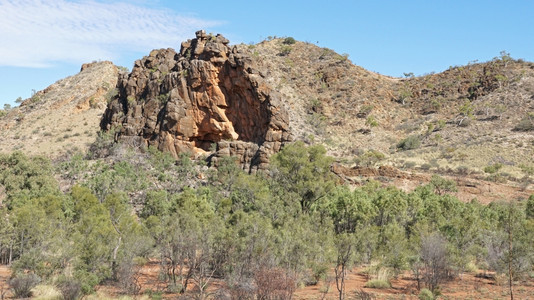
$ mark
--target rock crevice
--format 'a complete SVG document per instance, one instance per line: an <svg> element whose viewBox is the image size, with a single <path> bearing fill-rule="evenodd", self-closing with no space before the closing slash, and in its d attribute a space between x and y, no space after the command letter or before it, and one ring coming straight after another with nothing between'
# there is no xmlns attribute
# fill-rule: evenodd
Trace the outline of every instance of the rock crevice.
<svg viewBox="0 0 534 300"><path fill-rule="evenodd" d="M229 41L221 35L208 35L203 31L197 31L195 39L183 42L178 53L172 49L153 50L149 55L135 62L132 72L128 74L122 74L118 82L118 95L109 104L100 126L105 130L116 128L119 138L142 137L146 144L154 146L177 157L179 153L206 154L216 145L216 152L211 155L216 163L219 157L229 155L238 157L242 166L250 171L267 166L269 156L278 151L283 144L291 140L288 114L281 102L280 94L271 88L261 74L255 69L251 58L234 47L229 47Z"/></svg>

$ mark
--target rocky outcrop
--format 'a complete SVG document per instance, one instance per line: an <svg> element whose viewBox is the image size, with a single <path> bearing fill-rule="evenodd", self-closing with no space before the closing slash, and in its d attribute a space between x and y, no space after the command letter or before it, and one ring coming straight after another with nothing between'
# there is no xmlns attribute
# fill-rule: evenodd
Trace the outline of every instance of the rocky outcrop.
<svg viewBox="0 0 534 300"><path fill-rule="evenodd" d="M332 172L339 176L354 177L377 177L379 176L391 178L399 178L404 179L408 178L410 174L401 171L391 166L383 165L377 168L372 167L368 167L356 166L350 168L338 163L332 164Z"/></svg>
<svg viewBox="0 0 534 300"><path fill-rule="evenodd" d="M222 156L237 156L243 167L252 170L265 167L270 155L278 151L283 144L291 140L288 112L282 107L280 95L266 84L262 73L256 70L249 56L228 45L229 41L221 35L208 35L203 31L198 31L195 39L183 42L179 54L172 49L153 50L148 56L135 62L132 72L119 78L117 97L111 101L102 119L101 126L104 130L116 129L119 139L142 137L147 145L152 145L175 156L185 152L195 155L204 154L211 155L215 161Z"/></svg>

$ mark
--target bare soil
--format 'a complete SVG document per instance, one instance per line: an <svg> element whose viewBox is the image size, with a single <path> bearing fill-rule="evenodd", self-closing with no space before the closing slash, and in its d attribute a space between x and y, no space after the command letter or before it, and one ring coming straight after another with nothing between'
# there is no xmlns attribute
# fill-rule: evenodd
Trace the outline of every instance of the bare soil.
<svg viewBox="0 0 534 300"><path fill-rule="evenodd" d="M484 274L480 272L475 273L464 273L452 280L443 284L441 288L442 299L509 299L509 291L506 278L498 277L491 273ZM382 289L365 288L365 284L369 279L362 266L349 271L346 282L346 294L348 298L356 292L364 292L373 296L377 299L418 299L417 283L408 271L391 280L392 288ZM164 299L175 299L179 294L165 292L166 283L158 279L159 265L157 261L150 261L141 270L139 281L141 285L141 293L150 290L154 292L161 291ZM306 300L325 299L337 299L339 295L334 282L331 278L327 293L325 282L321 281L317 285L301 287L297 289L294 295L294 299ZM514 283L514 298L519 299L534 299L534 279L530 278ZM97 299L116 299L126 295L116 285L104 285L97 287ZM9 266L0 266L0 294L3 290L6 299L11 299L12 295L8 289L8 281L11 274ZM214 279L211 290L215 290L224 284Z"/></svg>

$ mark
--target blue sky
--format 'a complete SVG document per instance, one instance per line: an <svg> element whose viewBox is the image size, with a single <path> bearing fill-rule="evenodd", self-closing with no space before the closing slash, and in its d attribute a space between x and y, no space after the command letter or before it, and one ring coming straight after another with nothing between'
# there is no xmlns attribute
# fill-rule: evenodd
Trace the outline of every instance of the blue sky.
<svg viewBox="0 0 534 300"><path fill-rule="evenodd" d="M317 0L223 1L138 0L126 1L45 0L0 0L0 108L6 103L13 105L17 97L30 98L32 90L40 90L60 79L78 72L82 63L97 60L112 60L115 64L131 68L134 61L149 53L150 49L166 47L179 49L181 41L194 37L194 32L202 28L214 33L222 33L233 43L256 43L270 36L288 36L332 49L341 54L346 52L354 64L385 75L402 76L404 72L412 72L417 75L442 71L453 65L462 65L472 61L488 61L505 49L513 57L534 61L534 1L449 0L399 1Z"/></svg>

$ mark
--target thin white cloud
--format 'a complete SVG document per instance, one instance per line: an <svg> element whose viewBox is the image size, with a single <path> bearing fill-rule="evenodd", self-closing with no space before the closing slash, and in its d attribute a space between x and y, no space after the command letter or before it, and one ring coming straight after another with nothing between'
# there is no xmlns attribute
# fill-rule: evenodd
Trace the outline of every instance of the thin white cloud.
<svg viewBox="0 0 534 300"><path fill-rule="evenodd" d="M198 29L216 26L219 22L183 16L176 13L160 9L154 9L122 2L104 3L92 1L40 0L0 0L0 66L46 67L58 62L80 63L98 59L116 59L123 51L147 51L154 48L169 47L179 48L180 42L188 38Z"/></svg>

